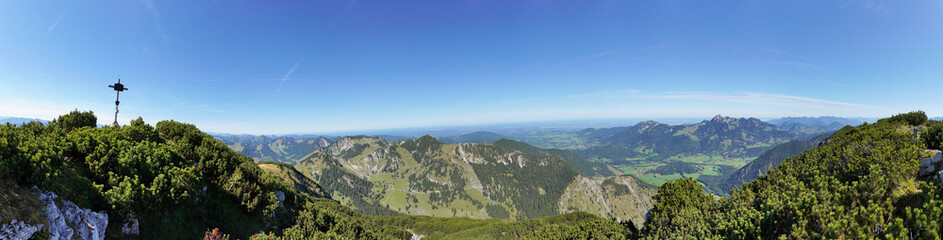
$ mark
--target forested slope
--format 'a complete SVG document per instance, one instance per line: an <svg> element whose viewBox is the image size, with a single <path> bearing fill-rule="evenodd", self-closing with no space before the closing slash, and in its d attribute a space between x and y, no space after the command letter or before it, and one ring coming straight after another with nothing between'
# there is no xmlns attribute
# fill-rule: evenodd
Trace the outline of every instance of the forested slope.
<svg viewBox="0 0 943 240"><path fill-rule="evenodd" d="M335 199L359 212L372 215L393 215L398 214L448 217L495 218L520 220L583 210L603 216L641 223L647 210L651 208L651 198L655 188L630 176L614 176L611 170L604 164L590 162L568 151L540 149L520 142L505 139L489 144L462 143L458 144L445 144L430 136L425 136L417 139L389 142L378 137L342 137L326 148L319 149L294 165L299 171L320 183Z"/></svg>
<svg viewBox="0 0 943 240"><path fill-rule="evenodd" d="M943 123L927 120L922 112L903 114L836 133L821 145L788 159L765 175L732 191L730 197L717 199L707 193L694 180L684 179L669 182L658 189L650 216L641 230L629 222L618 222L581 212L516 221L496 219L443 218L414 216L375 217L362 215L332 200L311 197L258 167L250 158L237 154L191 125L165 120L152 127L137 119L129 126L94 128L95 117L90 113L74 112L48 124L0 125L0 191L6 199L29 199L30 192L9 185L34 186L50 191L85 208L107 212L110 222L106 236L111 239L198 239L208 230L215 228L238 239L312 239L405 239L417 234L432 239L584 239L659 239L676 238L699 239L863 239L867 238L920 239L939 239L943 226L938 220L943 216L943 185L934 177L918 177L921 159L929 156L925 149L940 149L943 145ZM4 215L22 218L32 224L41 224L36 203L4 201L0 201ZM427 139L416 139L403 147L412 158L431 163L443 146ZM141 235L124 235L120 230L121 222L132 217L141 221ZM920 138L914 142L911 131L915 125L920 129ZM604 184L612 192L632 191ZM285 194L284 202L278 200L278 192ZM521 166L525 162L506 162Z"/></svg>
<svg viewBox="0 0 943 240"><path fill-rule="evenodd" d="M777 145L746 165L732 173L714 179L702 177L697 180L707 185L711 188L714 193L723 195L729 193L732 188L740 187L744 182L749 182L765 174L769 170L778 166L786 159L802 153L816 146L817 146L828 138L832 134L830 133L820 135L808 140L796 140ZM853 127L849 126L845 129L853 129Z"/></svg>
<svg viewBox="0 0 943 240"><path fill-rule="evenodd" d="M922 158L928 157L924 150L926 146L939 148L940 135L931 133L943 127L939 122L928 122L923 112L913 112L838 132L822 145L788 159L765 175L731 192L731 197L717 200L707 194L691 179L682 179L665 184L658 191L656 204L640 236L651 239L679 238L714 239L762 239L785 238L810 239L855 239L882 238L939 239L942 226L938 220L943 216L943 190L938 180L918 178L917 173ZM914 125L926 125L930 130L924 131L922 140L914 144L911 130Z"/></svg>
<svg viewBox="0 0 943 240"><path fill-rule="evenodd" d="M32 186L54 193L80 207L107 213L109 222L105 238L178 239L191 239L200 237L208 230L217 228L235 238L244 239L261 231L280 233L305 232L301 229L289 230L297 222L318 216L322 218L315 224L320 235L324 234L357 238L407 237L408 233L401 229L392 230L373 224L365 224L366 219L331 200L321 200L297 193L294 187L263 171L250 158L233 152L225 145L191 125L172 121L162 121L152 127L139 118L127 126L95 128L96 117L90 112L75 112L60 117L47 125L35 122L19 125L0 125L0 180L8 193L21 191L8 189L9 185ZM44 209L0 201L0 208L13 211L9 216L30 216ZM121 230L123 222L136 218L140 223L140 235L124 235ZM32 225L46 224L36 218L28 217L25 221ZM278 194L284 194L284 202L278 200ZM18 194L20 200L29 197Z"/></svg>

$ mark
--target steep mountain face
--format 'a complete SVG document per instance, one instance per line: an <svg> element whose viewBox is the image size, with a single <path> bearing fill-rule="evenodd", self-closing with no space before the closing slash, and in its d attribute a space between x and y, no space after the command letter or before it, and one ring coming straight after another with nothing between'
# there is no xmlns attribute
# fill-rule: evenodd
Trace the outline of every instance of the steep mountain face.
<svg viewBox="0 0 943 240"><path fill-rule="evenodd" d="M655 194L657 188L643 182L632 176L626 175L592 179L580 176L568 186L558 205L558 211L562 213L576 211L583 211L607 218L615 218L619 220L629 220L640 227L645 220L645 213L653 207L654 201L651 197Z"/></svg>
<svg viewBox="0 0 943 240"><path fill-rule="evenodd" d="M799 138L799 134L779 129L774 125L763 122L755 118L731 118L718 115L712 119L689 125L669 125L651 121L641 122L631 127L604 129L588 129L580 133L585 137L592 139L596 146L576 151L586 158L615 162L623 161L628 158L649 158L649 160L661 160L680 154L694 154L717 155L725 157L744 157L757 156L769 149L774 145Z"/></svg>
<svg viewBox="0 0 943 240"><path fill-rule="evenodd" d="M499 147L505 144L482 144L466 143L447 145L428 135L417 139L389 142L380 138L362 137L345 137L328 146L314 151L295 165L298 170L320 183L333 198L366 214L397 214L444 216L465 216L475 218L497 218L524 219L557 214L585 208L623 219L641 219L648 208L653 188L625 178L613 177L611 181L591 180L582 176L579 171L565 161L547 152L537 153ZM585 194L588 187L599 191L591 197L603 196L605 201L591 201L573 191ZM593 204L627 203L633 208L600 207ZM632 189L618 194L602 194L606 189ZM568 196L564 202L562 196Z"/></svg>
<svg viewBox="0 0 943 240"><path fill-rule="evenodd" d="M778 166L786 159L797 155L819 145L831 135L830 133L820 135L812 139L804 141L796 140L781 144L769 150L762 155L736 171L721 178L719 182L715 184L708 182L703 182L718 193L729 193L732 188L739 187L744 183L752 181L762 175L766 174L766 172Z"/></svg>
<svg viewBox="0 0 943 240"><path fill-rule="evenodd" d="M606 164L589 161L582 157L570 151L555 149L543 149L518 141L507 139L501 139L491 143L494 145L508 150L517 151L530 155L547 156L552 156L560 159L566 162L581 172L582 175L590 177L602 176L603 177L616 175L620 175L623 173Z"/></svg>
<svg viewBox="0 0 943 240"><path fill-rule="evenodd" d="M277 137L242 135L230 135L226 136L215 136L213 137L225 143L233 150L247 156L251 157L257 162L276 162L293 163L315 150L322 147L329 145L330 141L324 137L310 138Z"/></svg>
<svg viewBox="0 0 943 240"><path fill-rule="evenodd" d="M291 185L300 192L314 198L325 198L330 199L330 197L324 189L318 184L306 176L299 172L291 165L283 163L263 163L257 165L262 169L274 175L286 183Z"/></svg>

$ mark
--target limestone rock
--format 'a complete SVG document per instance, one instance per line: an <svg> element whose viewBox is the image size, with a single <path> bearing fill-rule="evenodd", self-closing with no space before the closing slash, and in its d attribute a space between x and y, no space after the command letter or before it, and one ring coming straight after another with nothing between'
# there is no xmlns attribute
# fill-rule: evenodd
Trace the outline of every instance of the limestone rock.
<svg viewBox="0 0 943 240"><path fill-rule="evenodd" d="M50 233L50 240L55 240L64 239L62 240L72 239L73 233L73 229L66 224L65 219L60 210L55 204L54 199L58 197L53 193L50 192L40 193L39 199L45 206L48 227L47 229Z"/></svg>
<svg viewBox="0 0 943 240"><path fill-rule="evenodd" d="M73 203L68 201L63 201L63 205L62 209L63 215L68 223L74 227L78 236L84 240L100 240L104 239L105 232L108 222L108 217L106 212L94 212L88 209L82 209Z"/></svg>
<svg viewBox="0 0 943 240"><path fill-rule="evenodd" d="M26 240L30 238L33 234L37 232L42 228L42 224L35 226L30 225L25 222L19 221L13 219L10 224L4 224L0 229L0 239L19 240Z"/></svg>
<svg viewBox="0 0 943 240"><path fill-rule="evenodd" d="M279 203L279 208L281 208L285 205L283 203L286 198L285 193L281 191L274 191L274 195L275 195ZM276 214L273 210L272 214L274 218Z"/></svg>
<svg viewBox="0 0 943 240"><path fill-rule="evenodd" d="M925 152L931 153L931 157L920 160L920 169L918 175L924 177L932 176L936 173L943 169L941 169L941 162L943 162L943 152L936 150L926 150Z"/></svg>
<svg viewBox="0 0 943 240"><path fill-rule="evenodd" d="M279 207L282 207L283 205L284 200L285 202L286 197L285 193L281 191L275 191L274 193L277 198L279 202Z"/></svg>
<svg viewBox="0 0 943 240"><path fill-rule="evenodd" d="M933 154L931 158L930 157L932 163L939 165L942 161L943 163L943 152L936 150L931 151L932 155Z"/></svg>

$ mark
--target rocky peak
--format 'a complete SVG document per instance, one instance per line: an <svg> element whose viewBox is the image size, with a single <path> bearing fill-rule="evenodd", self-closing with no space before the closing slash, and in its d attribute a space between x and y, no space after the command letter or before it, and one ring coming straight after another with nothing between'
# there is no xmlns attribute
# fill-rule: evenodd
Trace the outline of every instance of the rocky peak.
<svg viewBox="0 0 943 240"><path fill-rule="evenodd" d="M327 149L330 154L337 155L342 153L348 150L352 149L358 145L366 144L369 145L375 145L384 147L389 145L389 143L382 139L378 137L356 136L352 137L346 136L339 139L332 144L328 144Z"/></svg>
<svg viewBox="0 0 943 240"><path fill-rule="evenodd" d="M738 120L735 118L722 116L722 115L719 114L715 116L709 121L713 122L722 123L727 123L732 122Z"/></svg>
<svg viewBox="0 0 943 240"><path fill-rule="evenodd" d="M642 133L648 131L663 124L653 120L650 120L646 121L640 122L634 126L635 130L639 133Z"/></svg>
<svg viewBox="0 0 943 240"><path fill-rule="evenodd" d="M315 141L317 147L326 147L330 145L330 141L327 139L323 137L318 137Z"/></svg>

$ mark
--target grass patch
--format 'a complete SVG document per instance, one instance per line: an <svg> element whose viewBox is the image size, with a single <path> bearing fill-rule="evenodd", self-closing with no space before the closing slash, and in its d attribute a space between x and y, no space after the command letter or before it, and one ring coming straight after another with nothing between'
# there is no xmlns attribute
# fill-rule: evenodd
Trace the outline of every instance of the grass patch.
<svg viewBox="0 0 943 240"><path fill-rule="evenodd" d="M0 182L0 225L9 223L13 220L23 221L33 225L45 223L44 205L38 200L38 192L22 186L18 187L12 183L4 182Z"/></svg>

